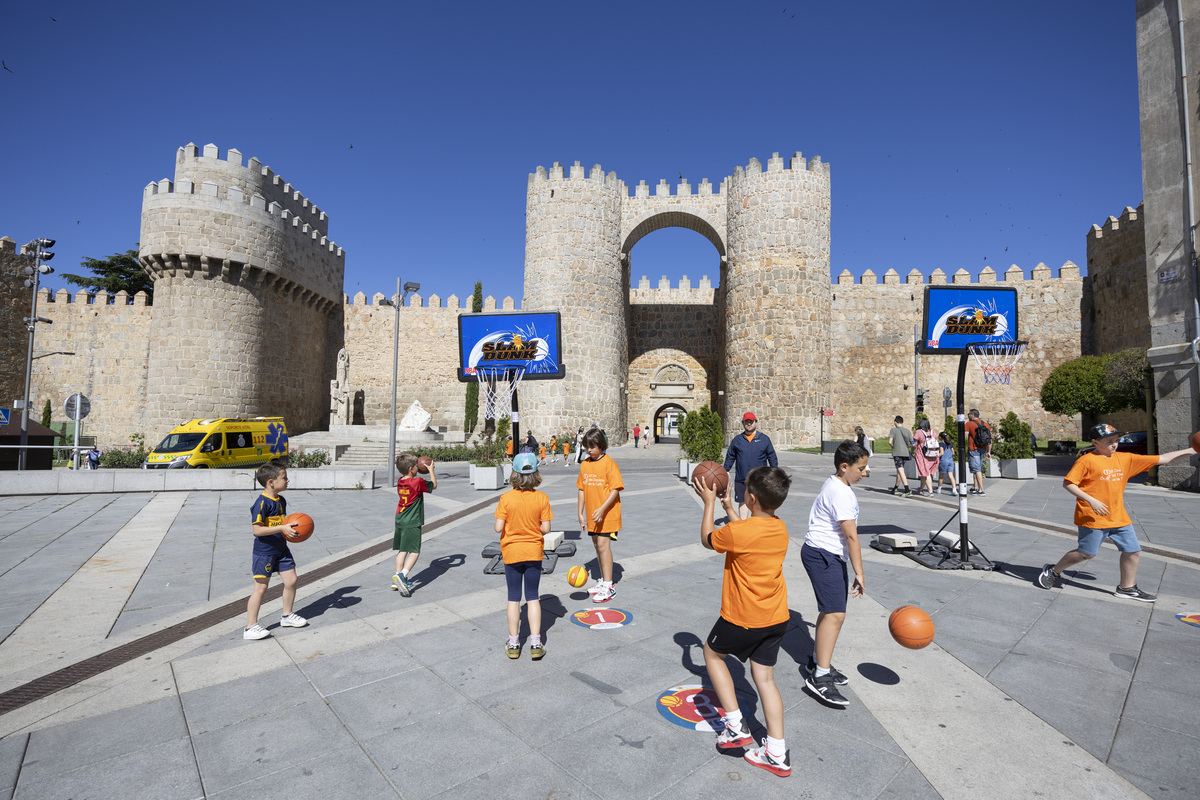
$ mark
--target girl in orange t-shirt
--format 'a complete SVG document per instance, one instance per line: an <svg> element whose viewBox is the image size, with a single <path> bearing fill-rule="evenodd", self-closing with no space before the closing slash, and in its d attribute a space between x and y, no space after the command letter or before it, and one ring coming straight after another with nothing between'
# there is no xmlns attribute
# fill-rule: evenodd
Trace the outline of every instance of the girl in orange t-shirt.
<svg viewBox="0 0 1200 800"><path fill-rule="evenodd" d="M523 452L514 458L510 480L513 490L502 495L494 515L496 519L494 530L501 535L500 543L508 591L507 618L509 636L505 651L510 659L519 658L521 647L519 638L520 604L523 585L530 633L530 657L538 661L546 654L541 639L541 616L539 592L544 546L543 534L550 533L550 521L553 517L548 496L536 489L542 481L535 454Z"/></svg>
<svg viewBox="0 0 1200 800"><path fill-rule="evenodd" d="M580 528L588 532L595 547L601 575L596 585L588 590L594 603L608 602L615 594L612 578L612 565L611 542L616 541L621 527L620 492L623 488L621 473L613 459L605 453L608 443L605 433L596 427L584 434L582 444L589 457L582 462L577 483L578 493L578 512Z"/></svg>

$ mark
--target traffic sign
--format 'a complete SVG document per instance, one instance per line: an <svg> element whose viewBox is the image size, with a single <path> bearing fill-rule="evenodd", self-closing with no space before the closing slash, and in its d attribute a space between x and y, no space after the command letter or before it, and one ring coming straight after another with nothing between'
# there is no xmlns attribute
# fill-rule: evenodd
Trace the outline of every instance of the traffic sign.
<svg viewBox="0 0 1200 800"><path fill-rule="evenodd" d="M86 396L77 392L68 397L64 405L64 411L68 419L77 422L86 417L90 412L90 402Z"/></svg>
<svg viewBox="0 0 1200 800"><path fill-rule="evenodd" d="M821 413L825 416L833 416L835 412L831 409L824 409Z"/></svg>
<svg viewBox="0 0 1200 800"><path fill-rule="evenodd" d="M0 425L8 425L10 418L10 409L4 408L0 408Z"/></svg>

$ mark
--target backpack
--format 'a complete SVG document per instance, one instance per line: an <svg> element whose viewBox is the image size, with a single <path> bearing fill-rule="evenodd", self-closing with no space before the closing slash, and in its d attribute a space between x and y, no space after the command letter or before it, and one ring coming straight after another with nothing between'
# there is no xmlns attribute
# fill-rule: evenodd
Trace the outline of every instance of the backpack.
<svg viewBox="0 0 1200 800"><path fill-rule="evenodd" d="M992 436L990 430L982 420L980 420L974 433L973 438L977 449L987 449L992 442Z"/></svg>
<svg viewBox="0 0 1200 800"><path fill-rule="evenodd" d="M923 446L925 458L936 458L940 457L941 445L937 438L926 432L922 432L924 439Z"/></svg>

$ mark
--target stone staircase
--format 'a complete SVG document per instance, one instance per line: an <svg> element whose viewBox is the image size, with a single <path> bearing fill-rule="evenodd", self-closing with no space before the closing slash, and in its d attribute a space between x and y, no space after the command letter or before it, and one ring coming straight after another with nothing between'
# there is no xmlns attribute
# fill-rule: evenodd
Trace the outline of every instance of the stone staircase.
<svg viewBox="0 0 1200 800"><path fill-rule="evenodd" d="M347 446L336 459L333 466L342 469L365 468L387 468L389 461L387 443L363 442Z"/></svg>

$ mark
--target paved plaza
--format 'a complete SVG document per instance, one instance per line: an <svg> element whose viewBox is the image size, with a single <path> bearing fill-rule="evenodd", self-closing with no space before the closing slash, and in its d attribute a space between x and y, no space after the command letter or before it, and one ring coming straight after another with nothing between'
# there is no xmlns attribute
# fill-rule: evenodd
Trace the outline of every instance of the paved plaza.
<svg viewBox="0 0 1200 800"><path fill-rule="evenodd" d="M559 529L579 548L541 582L547 655L541 662L505 658L505 580L483 573L498 492L475 491L464 464L445 464L427 507L427 532L411 598L389 590L394 557L376 546L392 537L393 489L306 490L303 472L294 473L288 509L313 515L317 533L293 548L301 578L296 611L312 622L306 629L279 628L279 600L264 606L265 641L243 641L244 600L249 591L251 490L0 496L0 694L107 653L117 665L0 714L0 799L79 798L697 798L744 796L759 798L1194 798L1200 795L1200 694L1196 689L1200 630L1175 616L1200 611L1200 496L1131 484L1125 500L1145 544L1138 584L1161 599L1150 605L1113 597L1118 557L1110 546L1049 592L1033 586L1036 573L1073 546L1070 497L1060 487L1066 463L1046 458L1033 481L989 481L986 496L971 500L971 538L998 567L993 571L931 571L906 558L865 548L866 598L852 601L834 661L849 677L847 709L826 708L805 690L799 667L811 653L816 602L798 557L810 506L831 468L832 456L780 454L795 480L780 514L793 538L785 568L793 619L777 667L793 774L783 780L715 747L715 735L697 730L659 698L677 687L707 686L701 645L719 611L723 559L698 544L701 505L675 473L675 447L612 450L624 474L623 529L615 546L617 597L599 608L565 582L570 565L594 565L594 550L577 532L574 465L542 468ZM859 488L862 537L907 530L923 538L953 515L952 498L896 499L883 457ZM927 610L938 628L934 643L922 651L904 650L887 635L888 613L907 603ZM753 734L766 735L748 672L734 661L732 669ZM594 629L579 623L577 612L593 610L624 625ZM156 633L162 642L129 659L118 649Z"/></svg>

